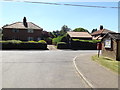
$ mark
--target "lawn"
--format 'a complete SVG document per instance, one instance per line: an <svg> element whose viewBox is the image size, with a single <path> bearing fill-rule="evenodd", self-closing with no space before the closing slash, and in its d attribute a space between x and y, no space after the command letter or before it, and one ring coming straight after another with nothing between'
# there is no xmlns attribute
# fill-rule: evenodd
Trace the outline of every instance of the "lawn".
<svg viewBox="0 0 120 90"><path fill-rule="evenodd" d="M102 56L99 57L99 59L97 55L94 56L92 56L92 60L97 62L103 66L109 69L110 70L111 70L119 74L120 74L120 61L116 61L108 58L106 58Z"/></svg>

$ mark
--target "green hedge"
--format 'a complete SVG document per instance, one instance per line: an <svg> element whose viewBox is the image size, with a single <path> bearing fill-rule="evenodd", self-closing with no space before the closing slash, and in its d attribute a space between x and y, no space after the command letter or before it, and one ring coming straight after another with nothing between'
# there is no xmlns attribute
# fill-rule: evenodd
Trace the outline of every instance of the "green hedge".
<svg viewBox="0 0 120 90"><path fill-rule="evenodd" d="M60 49L69 49L69 45L67 43L63 42L58 42L57 44L57 48Z"/></svg>
<svg viewBox="0 0 120 90"><path fill-rule="evenodd" d="M100 40L86 40L76 39L72 39L72 41L79 41L86 42L97 43L102 41Z"/></svg>
<svg viewBox="0 0 120 90"><path fill-rule="evenodd" d="M39 42L35 41L31 41L25 42L17 40L9 40L7 41L0 41L1 44L2 42L2 47L3 51L5 48L5 50L14 49L18 49L23 50L21 49L25 50L24 49L26 50L31 49L35 49L38 50L36 49L40 50L38 49L42 50L40 49L45 50L47 49L47 44L44 42L43 41Z"/></svg>

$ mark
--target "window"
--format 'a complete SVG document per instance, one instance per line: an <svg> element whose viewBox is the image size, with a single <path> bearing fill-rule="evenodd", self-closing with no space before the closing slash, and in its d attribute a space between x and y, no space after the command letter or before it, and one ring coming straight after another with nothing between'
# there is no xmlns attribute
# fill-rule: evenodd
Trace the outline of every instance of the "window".
<svg viewBox="0 0 120 90"><path fill-rule="evenodd" d="M12 32L19 32L19 29L12 29Z"/></svg>
<svg viewBox="0 0 120 90"><path fill-rule="evenodd" d="M31 41L35 38L32 37L28 37L28 41Z"/></svg>
<svg viewBox="0 0 120 90"><path fill-rule="evenodd" d="M20 40L20 38L18 37L13 36L12 39L13 40Z"/></svg>
<svg viewBox="0 0 120 90"><path fill-rule="evenodd" d="M33 33L35 31L32 29L28 29L28 33Z"/></svg>
<svg viewBox="0 0 120 90"><path fill-rule="evenodd" d="M39 36L37 39L38 41L42 39L40 38Z"/></svg>
<svg viewBox="0 0 120 90"><path fill-rule="evenodd" d="M15 40L17 38L14 36L13 35L12 40Z"/></svg>

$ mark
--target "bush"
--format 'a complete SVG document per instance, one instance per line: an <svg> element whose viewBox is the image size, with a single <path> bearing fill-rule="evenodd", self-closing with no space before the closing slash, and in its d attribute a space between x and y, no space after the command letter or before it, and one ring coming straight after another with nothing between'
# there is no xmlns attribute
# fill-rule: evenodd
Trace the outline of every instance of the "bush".
<svg viewBox="0 0 120 90"><path fill-rule="evenodd" d="M40 41L37 42L39 43L48 43L44 40L40 40Z"/></svg>
<svg viewBox="0 0 120 90"><path fill-rule="evenodd" d="M59 42L56 44L68 44L65 42Z"/></svg>
<svg viewBox="0 0 120 90"><path fill-rule="evenodd" d="M35 41L28 41L28 43L38 43Z"/></svg>
<svg viewBox="0 0 120 90"><path fill-rule="evenodd" d="M0 41L0 43L22 43L22 41L18 40L9 40L5 41Z"/></svg>
<svg viewBox="0 0 120 90"><path fill-rule="evenodd" d="M62 37L63 36L58 36L57 38L53 38L52 41L53 44L56 44L61 41Z"/></svg>
<svg viewBox="0 0 120 90"><path fill-rule="evenodd" d="M66 36L67 38L67 34L66 34L62 36L58 36L57 38L53 38L52 41L53 44L57 44L59 42L66 42L67 41Z"/></svg>
<svg viewBox="0 0 120 90"><path fill-rule="evenodd" d="M69 45L67 43L63 42L58 42L57 44L57 48L60 49L68 49L69 47Z"/></svg>
<svg viewBox="0 0 120 90"><path fill-rule="evenodd" d="M97 48L97 43L90 42L76 41L72 41L70 47L72 48L70 49L79 50L96 50Z"/></svg>
<svg viewBox="0 0 120 90"><path fill-rule="evenodd" d="M100 40L86 40L76 39L72 39L72 41L77 41L86 42L97 43L102 41Z"/></svg>
<svg viewBox="0 0 120 90"><path fill-rule="evenodd" d="M33 49L35 49L42 50L40 49L44 50L45 49L46 51L47 47L47 44L43 41L42 41L39 43L35 41L21 42L23 41L14 40L10 40L8 41L0 41L1 44L2 42L2 47L3 51L5 48L5 50L14 49L21 49L19 50L23 49L21 50Z"/></svg>

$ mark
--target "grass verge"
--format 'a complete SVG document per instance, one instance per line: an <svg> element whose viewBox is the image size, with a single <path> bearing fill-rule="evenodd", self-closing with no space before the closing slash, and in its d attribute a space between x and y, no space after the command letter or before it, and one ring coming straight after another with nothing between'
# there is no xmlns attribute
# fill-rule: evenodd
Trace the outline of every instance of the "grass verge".
<svg viewBox="0 0 120 90"><path fill-rule="evenodd" d="M99 63L105 67L119 74L120 76L120 70L119 72L120 68L120 62L118 61L113 60L108 58L106 58L102 56L99 57L99 59L97 55L94 56L92 56L92 60L95 61Z"/></svg>

